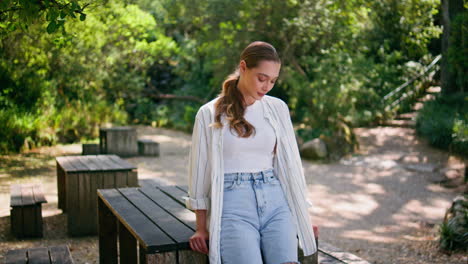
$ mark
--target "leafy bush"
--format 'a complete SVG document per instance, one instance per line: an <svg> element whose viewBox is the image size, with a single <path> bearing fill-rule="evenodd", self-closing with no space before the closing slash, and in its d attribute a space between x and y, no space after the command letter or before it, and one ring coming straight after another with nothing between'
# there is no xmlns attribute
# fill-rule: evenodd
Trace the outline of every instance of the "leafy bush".
<svg viewBox="0 0 468 264"><path fill-rule="evenodd" d="M2 124L2 129L0 129L0 152L4 153L12 151L18 151L23 148L27 149L32 147L52 144L56 142L56 137L51 133L47 133L48 129L48 125L44 117L39 114L30 112L23 111L17 108L11 108L9 109L0 109L0 124Z"/></svg>
<svg viewBox="0 0 468 264"><path fill-rule="evenodd" d="M446 95L437 97L435 100L426 102L424 105L423 109L420 110L416 120L416 130L418 134L428 138L430 144L439 148L449 150L466 156L468 153L467 143L468 139L468 93L458 93L456 94Z"/></svg>
<svg viewBox="0 0 468 264"><path fill-rule="evenodd" d="M440 238L439 242L441 247L446 250L461 250L468 251L467 244L468 246L468 204L467 195L456 197L453 202L451 207L447 211L443 223L439 225Z"/></svg>

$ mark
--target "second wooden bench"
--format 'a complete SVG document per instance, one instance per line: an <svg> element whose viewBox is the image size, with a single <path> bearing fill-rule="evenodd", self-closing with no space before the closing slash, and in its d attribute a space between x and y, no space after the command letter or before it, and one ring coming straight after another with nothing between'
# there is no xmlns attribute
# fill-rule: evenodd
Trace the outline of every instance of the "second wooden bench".
<svg viewBox="0 0 468 264"><path fill-rule="evenodd" d="M11 198L10 203L11 209L10 214L11 230L12 234L18 238L31 237L43 237L42 203L47 203L40 185L22 184L14 184L10 186L11 192Z"/></svg>
<svg viewBox="0 0 468 264"><path fill-rule="evenodd" d="M55 264L73 264L73 260L70 253L68 246L63 245L59 246L55 246L37 248L17 249L8 251L5 256L5 264L24 264L35 263L48 264L46 263Z"/></svg>

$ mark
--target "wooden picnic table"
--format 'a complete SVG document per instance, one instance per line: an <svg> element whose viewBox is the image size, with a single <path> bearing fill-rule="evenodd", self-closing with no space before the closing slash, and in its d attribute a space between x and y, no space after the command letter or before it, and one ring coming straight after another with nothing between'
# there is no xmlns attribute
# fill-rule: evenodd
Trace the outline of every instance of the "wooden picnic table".
<svg viewBox="0 0 468 264"><path fill-rule="evenodd" d="M139 251L140 264L147 263L208 263L208 256L191 250L189 243L189 239L194 233L196 229L196 218L195 213L185 207L185 201L181 198L187 195L187 186L165 186L158 184L146 184L140 188L122 188L98 190L99 232L99 258L101 263L137 263L137 247ZM317 264L317 255L305 258L300 255L302 264L312 263ZM120 254L120 262L117 259Z"/></svg>
<svg viewBox="0 0 468 264"><path fill-rule="evenodd" d="M137 171L135 166L122 159L115 155L85 155L83 156L64 156L56 158L57 168L58 200L58 207L67 213L68 228L68 232L70 236L90 235L97 235L97 189L115 188L122 187L134 187L138 186Z"/></svg>
<svg viewBox="0 0 468 264"><path fill-rule="evenodd" d="M185 192L174 186L156 188L148 186L138 188L125 188L98 190L99 226L99 253L100 263L137 263L137 248L139 248L140 263L208 263L208 256L191 250L189 244L189 239L196 230L196 221L195 214L184 207L182 199L177 196ZM120 252L117 252L117 243L119 243ZM116 259L119 254L120 262Z"/></svg>

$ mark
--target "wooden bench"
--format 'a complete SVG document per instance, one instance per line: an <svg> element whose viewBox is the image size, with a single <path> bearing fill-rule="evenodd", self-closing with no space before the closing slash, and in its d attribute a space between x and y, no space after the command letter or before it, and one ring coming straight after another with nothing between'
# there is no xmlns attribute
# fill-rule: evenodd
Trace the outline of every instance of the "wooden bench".
<svg viewBox="0 0 468 264"><path fill-rule="evenodd" d="M10 213L11 229L12 234L18 238L31 237L43 237L42 204L47 202L40 186L38 185L28 185L14 184L10 186L11 194L11 198L10 203L11 209Z"/></svg>
<svg viewBox="0 0 468 264"><path fill-rule="evenodd" d="M191 250L189 243L189 239L194 233L196 229L196 217L194 212L185 208L185 203L182 197L187 195L187 188L176 186L163 186L159 185L153 186L146 185L140 188L125 188L98 190L99 232L99 253L100 263L133 263L137 263L137 256L139 252L140 263L177 263L181 264L188 263L208 263L208 256ZM301 257L301 263L317 264L316 257ZM117 256L121 256L119 262Z"/></svg>
<svg viewBox="0 0 468 264"><path fill-rule="evenodd" d="M87 143L83 144L82 145L82 155L96 155L100 154L100 148L99 144Z"/></svg>
<svg viewBox="0 0 468 264"><path fill-rule="evenodd" d="M121 156L135 156L138 154L137 137L137 133L135 128L129 127L114 127L110 128L100 128L99 133L100 154L115 154Z"/></svg>
<svg viewBox="0 0 468 264"><path fill-rule="evenodd" d="M139 139L138 142L138 147L139 155L146 156L159 156L160 154L160 150L159 143L150 139Z"/></svg>
<svg viewBox="0 0 468 264"><path fill-rule="evenodd" d="M137 187L138 183L136 167L115 155L86 155L84 156L64 156L56 158L57 166L58 207L67 213L68 232L70 236L92 235L97 234L97 189L115 188L122 187Z"/></svg>
<svg viewBox="0 0 468 264"><path fill-rule="evenodd" d="M59 264L72 264L74 263L69 250L68 246L63 245L61 246L56 246L36 248L10 250L6 253L5 258L5 264L18 264L39 263L44 264L48 263Z"/></svg>

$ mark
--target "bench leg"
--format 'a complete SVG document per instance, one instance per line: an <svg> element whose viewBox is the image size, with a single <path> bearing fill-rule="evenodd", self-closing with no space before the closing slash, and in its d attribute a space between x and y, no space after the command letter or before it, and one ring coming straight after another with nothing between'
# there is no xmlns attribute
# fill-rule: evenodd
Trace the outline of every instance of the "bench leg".
<svg viewBox="0 0 468 264"><path fill-rule="evenodd" d="M139 263L142 264L146 263L146 251L143 247L142 248L140 244L139 246Z"/></svg>
<svg viewBox="0 0 468 264"><path fill-rule="evenodd" d="M98 216L99 226L98 230L99 242L99 257L100 263L105 264L118 264L117 253L117 220L111 212L102 201L99 197L98 202Z"/></svg>
<svg viewBox="0 0 468 264"><path fill-rule="evenodd" d="M13 235L19 238L20 238L24 237L23 228L23 211L21 207L15 207L11 209L10 213L10 217L11 231Z"/></svg>
<svg viewBox="0 0 468 264"><path fill-rule="evenodd" d="M43 237L43 225L42 208L42 204L39 204L35 206L35 226L36 224L35 231L36 237Z"/></svg>
<svg viewBox="0 0 468 264"><path fill-rule="evenodd" d="M127 263L131 264L134 263L138 263L137 254L137 242L135 238L133 236L126 228L123 224L119 222L119 245L120 251L119 249L120 257L120 263Z"/></svg>
<svg viewBox="0 0 468 264"><path fill-rule="evenodd" d="M145 261L145 262L139 264L151 264L170 263L177 263L177 259L176 252L165 252L167 253L150 254L146 254Z"/></svg>
<svg viewBox="0 0 468 264"><path fill-rule="evenodd" d="M181 264L204 264L208 263L208 256L205 254L201 253L191 250L180 250L178 253L178 263Z"/></svg>
<svg viewBox="0 0 468 264"><path fill-rule="evenodd" d="M18 225L20 226L13 226L13 229L17 235L18 238L31 237L43 237L43 229L42 224L43 226L42 215L42 209L41 204L36 204L38 205L33 205L23 206L17 209L15 213L12 216L12 224Z"/></svg>
<svg viewBox="0 0 468 264"><path fill-rule="evenodd" d="M60 164L56 161L57 173L57 182L58 202L58 208L63 210L62 211L64 214L66 211L66 176L64 171Z"/></svg>
<svg viewBox="0 0 468 264"><path fill-rule="evenodd" d="M298 254L299 260L301 263L302 264L319 264L318 259L318 252L320 251L316 250L318 251L312 255L308 256L304 256L303 251L300 247L299 249L299 253ZM318 240L316 237L316 241L317 249L318 249Z"/></svg>

